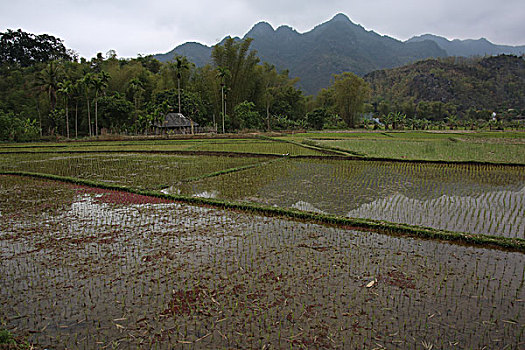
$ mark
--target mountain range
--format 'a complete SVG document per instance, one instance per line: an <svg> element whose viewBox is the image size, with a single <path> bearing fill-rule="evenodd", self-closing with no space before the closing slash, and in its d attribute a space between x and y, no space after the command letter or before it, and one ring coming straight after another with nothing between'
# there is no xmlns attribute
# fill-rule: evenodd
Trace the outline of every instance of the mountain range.
<svg viewBox="0 0 525 350"><path fill-rule="evenodd" d="M280 70L289 69L290 77L300 77L298 85L308 94L316 94L320 89L329 86L332 75L349 71L361 76L376 70L398 67L412 62L431 57L462 56L508 54L520 55L525 53L525 46L507 46L491 44L487 39L471 40L450 40L430 34L414 37L404 42L388 36L383 36L373 31L368 31L361 26L354 23L344 14L338 14L330 20L317 26L308 32L300 33L288 26L281 26L276 29L266 22L257 23L243 38L253 38L251 48L255 50L261 60L274 65ZM188 42L176 47L168 53L155 55L156 59L164 62L169 61L176 55L186 56L189 60L198 66L203 66L211 62L212 47L193 42Z"/></svg>

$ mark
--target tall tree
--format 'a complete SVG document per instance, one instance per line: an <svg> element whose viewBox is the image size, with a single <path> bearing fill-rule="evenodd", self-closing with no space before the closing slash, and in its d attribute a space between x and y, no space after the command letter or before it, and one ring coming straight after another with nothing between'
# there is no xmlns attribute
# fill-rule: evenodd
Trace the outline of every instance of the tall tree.
<svg viewBox="0 0 525 350"><path fill-rule="evenodd" d="M275 99L274 95L274 91L278 84L279 77L276 70L274 65L271 65L266 62L264 62L261 69L263 73L264 87L264 92L263 96L265 105L267 130L269 131L271 129L270 120L270 108L273 103Z"/></svg>
<svg viewBox="0 0 525 350"><path fill-rule="evenodd" d="M65 110L66 120L66 137L70 139L69 120L69 99L73 91L73 85L71 81L67 79L63 81L58 83L59 88L57 92L63 95L64 99Z"/></svg>
<svg viewBox="0 0 525 350"><path fill-rule="evenodd" d="M91 83L94 89L95 93L95 101L94 99L95 105L95 135L98 136L98 103L99 93L100 93L108 86L108 82L110 77L108 73L104 71L100 73L95 75L91 81Z"/></svg>
<svg viewBox="0 0 525 350"><path fill-rule="evenodd" d="M137 78L132 78L128 83L128 91L131 95L133 99L135 108L134 109L135 118L134 122L138 121L138 116L140 108L139 109L142 96L145 90L144 85L141 80Z"/></svg>
<svg viewBox="0 0 525 350"><path fill-rule="evenodd" d="M355 127L358 114L363 111L364 103L369 93L369 85L361 78L352 73L346 72L338 75L334 75L334 81L333 85L335 104L340 116L349 127Z"/></svg>
<svg viewBox="0 0 525 350"><path fill-rule="evenodd" d="M0 32L0 63L18 64L24 67L30 66L36 63L40 63L63 59L67 60L71 60L75 59L76 54L71 51L66 49L62 42L62 40L46 34L38 35L27 33L19 29L15 31L8 29L7 32Z"/></svg>
<svg viewBox="0 0 525 350"><path fill-rule="evenodd" d="M175 58L176 60L175 68L177 80L178 100L178 113L181 113L181 89L180 85L183 74L184 71L189 70L190 66L190 64L186 57L182 56L178 56Z"/></svg>
<svg viewBox="0 0 525 350"><path fill-rule="evenodd" d="M79 100L81 99L82 91L82 78L79 78L81 79L77 79L73 84L72 82L71 91L71 95L74 100L75 104L75 138L78 138L78 110Z"/></svg>
<svg viewBox="0 0 525 350"><path fill-rule="evenodd" d="M53 110L56 108L57 98L57 92L59 80L59 64L55 61L50 61L46 66L37 76L37 83L43 91L45 91L48 96L49 101L50 105L50 109Z"/></svg>
<svg viewBox="0 0 525 350"><path fill-rule="evenodd" d="M256 82L254 78L256 66L260 62L255 50L250 50L250 46L253 39L247 38L243 40L237 41L232 38L228 38L223 45L218 45L214 46L212 53L213 62L216 67L222 67L229 70L230 74L225 77L225 84L228 88L228 96L225 109L233 111L233 107L245 100L250 101L254 101L255 86Z"/></svg>
<svg viewBox="0 0 525 350"><path fill-rule="evenodd" d="M91 138L92 134L91 118L90 109L90 94L93 78L94 80L93 74L88 72L83 77L81 81L81 83L85 93L87 109L88 125L89 135Z"/></svg>
<svg viewBox="0 0 525 350"><path fill-rule="evenodd" d="M49 102L49 111L48 118L50 125L50 131L52 134L59 125L56 125L57 119L56 117L57 115L56 111L58 83L59 83L60 67L57 61L50 61L43 70L39 72L36 78L36 84L40 87L41 91L45 92L48 98Z"/></svg>
<svg viewBox="0 0 525 350"><path fill-rule="evenodd" d="M225 106L224 91L226 84L226 78L230 76L230 72L228 68L219 66L218 68L217 66L217 76L220 80L221 90L221 104L222 126L222 132L225 133Z"/></svg>

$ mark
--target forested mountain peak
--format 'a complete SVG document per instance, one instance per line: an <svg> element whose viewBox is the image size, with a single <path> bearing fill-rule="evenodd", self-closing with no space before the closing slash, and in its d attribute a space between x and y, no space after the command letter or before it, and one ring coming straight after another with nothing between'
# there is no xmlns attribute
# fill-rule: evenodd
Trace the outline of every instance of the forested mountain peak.
<svg viewBox="0 0 525 350"><path fill-rule="evenodd" d="M272 34L274 33L274 29L269 23L262 21L253 26L251 30L244 36L254 38L258 36Z"/></svg>
<svg viewBox="0 0 525 350"><path fill-rule="evenodd" d="M411 62L427 58L436 58L450 56L480 56L504 54L520 55L525 53L525 46L515 46L495 45L484 38L473 40L449 40L443 37L430 34L421 35L404 42L388 36L379 34L352 22L346 14L339 13L328 21L318 25L308 32L300 33L285 24L275 29L268 23L263 21L253 26L242 38L254 38L251 46L262 61L275 65L280 70L288 69L291 76L300 78L299 85L306 93L315 94L321 89L328 86L333 75L348 71L362 76L375 70L399 67ZM176 55L183 55L198 66L202 66L211 62L211 47L195 43L186 43L165 54L154 56L161 61L169 61ZM219 44L225 43L223 39Z"/></svg>
<svg viewBox="0 0 525 350"><path fill-rule="evenodd" d="M436 109L436 115L440 113L445 109L450 109L450 114L458 113L462 117L482 110L501 111L510 109L521 110L525 109L525 58L509 55L501 55L481 58L466 58L450 57L438 59L429 59L393 69L375 71L366 75L365 80L369 82L374 98L374 103L378 106L382 104L398 110L400 106L407 106L404 112L408 115L415 110L415 106L429 106Z"/></svg>
<svg viewBox="0 0 525 350"><path fill-rule="evenodd" d="M409 43L427 41L433 41L441 48L445 50L449 56L460 56L467 57L474 56L497 55L503 54L520 55L525 54L525 46L520 46L498 45L492 43L485 38L475 39L468 39L462 40L458 39L450 40L444 37L431 34L425 34L413 37L407 41Z"/></svg>
<svg viewBox="0 0 525 350"><path fill-rule="evenodd" d="M446 56L445 51L441 49L433 42L416 42L407 44L395 39L366 30L361 26L352 22L345 14L339 13L327 22L318 25L308 32L300 33L288 26L280 26L275 30L268 22L260 22L253 26L244 38L254 38L251 48L256 50L260 60L274 65L281 70L289 69L291 76L300 78L299 85L306 93L315 94L322 88L328 86L333 75L348 71L363 75L377 69L396 67L409 62L428 57L439 57ZM198 66L211 62L211 47L199 46L187 46L183 44L166 54L154 56L161 61L169 61L176 55L184 55Z"/></svg>

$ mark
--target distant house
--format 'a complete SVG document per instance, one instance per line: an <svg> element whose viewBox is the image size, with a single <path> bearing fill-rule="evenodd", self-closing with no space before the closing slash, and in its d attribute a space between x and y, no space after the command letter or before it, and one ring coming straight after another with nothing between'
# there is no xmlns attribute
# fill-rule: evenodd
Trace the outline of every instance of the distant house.
<svg viewBox="0 0 525 350"><path fill-rule="evenodd" d="M188 134L194 133L195 128L198 127L198 123L194 122L189 118L180 113L169 112L165 115L164 120L160 123L155 124L156 134L165 134L169 133Z"/></svg>

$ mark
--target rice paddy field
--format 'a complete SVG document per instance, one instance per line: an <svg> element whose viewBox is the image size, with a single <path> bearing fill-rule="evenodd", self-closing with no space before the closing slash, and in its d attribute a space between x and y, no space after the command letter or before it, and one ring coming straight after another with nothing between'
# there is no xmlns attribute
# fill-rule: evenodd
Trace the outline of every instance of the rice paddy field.
<svg viewBox="0 0 525 350"><path fill-rule="evenodd" d="M164 190L170 193L181 193L193 196L206 196L238 201L245 201L350 217L366 218L425 226L441 229L479 234L500 235L525 239L525 169L521 167L509 167L481 165L453 165L327 160L282 160L265 166L173 186Z"/></svg>
<svg viewBox="0 0 525 350"><path fill-rule="evenodd" d="M457 161L497 162L520 164L525 164L525 132L494 132L444 131L437 132L423 131L415 132L392 131L390 132L323 132L296 134L281 137L281 139L337 150L352 155L371 158L382 158L408 160Z"/></svg>
<svg viewBox="0 0 525 350"><path fill-rule="evenodd" d="M288 142L277 142L270 140L251 138L245 139L207 139L136 141L114 141L61 143L33 144L18 144L0 145L0 152L3 153L51 152L55 153L62 152L70 153L75 152L81 153L90 152L131 152L135 151L146 152L226 152L277 155L287 154L292 155L323 155L322 150L317 150L304 147Z"/></svg>
<svg viewBox="0 0 525 350"><path fill-rule="evenodd" d="M71 144L1 145L0 162L0 327L22 338L36 348L71 349L143 348L157 349L525 349L525 166L499 157L495 163L439 163L355 160L326 157L322 149L302 148L300 139L290 143L267 140L246 140L236 145L234 140L177 140L181 149L166 151L172 141ZM416 227L436 233L437 239L421 238L400 230L376 229L328 222L324 217L396 227ZM440 232L505 241L505 245L470 244L471 240L452 241ZM198 142L203 153L188 150ZM227 150L214 148L219 143L227 144Z"/></svg>

